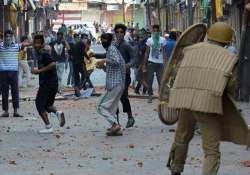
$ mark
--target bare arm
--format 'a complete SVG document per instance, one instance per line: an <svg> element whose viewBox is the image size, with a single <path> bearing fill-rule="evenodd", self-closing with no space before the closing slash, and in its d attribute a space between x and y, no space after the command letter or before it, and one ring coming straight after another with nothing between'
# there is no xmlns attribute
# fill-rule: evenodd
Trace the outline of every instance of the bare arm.
<svg viewBox="0 0 250 175"><path fill-rule="evenodd" d="M56 63L55 62L51 62L51 63L44 67L40 69L34 68L32 71L33 74L40 74L40 73L48 71L52 69L56 66Z"/></svg>
<svg viewBox="0 0 250 175"><path fill-rule="evenodd" d="M50 64L45 67L44 67L40 69L39 70L40 73L48 71L52 69L56 66L56 63L55 62L51 62Z"/></svg>

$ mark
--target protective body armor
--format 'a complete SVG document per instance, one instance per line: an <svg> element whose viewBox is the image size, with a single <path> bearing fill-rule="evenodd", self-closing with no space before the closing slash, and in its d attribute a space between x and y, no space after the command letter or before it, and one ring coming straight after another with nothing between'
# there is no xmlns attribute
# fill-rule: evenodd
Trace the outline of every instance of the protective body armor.
<svg viewBox="0 0 250 175"><path fill-rule="evenodd" d="M178 109L185 109L202 112L209 113L223 114L222 97L224 91L227 85L229 79L232 74L232 71L237 61L237 58L233 56L224 48L207 42L202 42L204 43L199 43L184 49L184 57L178 70L178 72L174 82L174 84L170 91L169 102L168 107Z"/></svg>

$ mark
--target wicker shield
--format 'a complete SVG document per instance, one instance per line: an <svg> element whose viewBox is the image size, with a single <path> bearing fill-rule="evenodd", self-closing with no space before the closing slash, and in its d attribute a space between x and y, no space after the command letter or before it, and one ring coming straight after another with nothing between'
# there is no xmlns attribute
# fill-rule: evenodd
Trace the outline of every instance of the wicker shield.
<svg viewBox="0 0 250 175"><path fill-rule="evenodd" d="M182 60L183 56L182 52L183 48L203 41L206 35L207 28L205 24L196 24L189 27L189 28L185 30L178 40L176 45L172 53L170 60L171 60L164 71L163 76L161 82L159 97L160 102L158 106L158 111L159 117L162 122L167 125L171 125L176 123L182 111L179 109L168 108L169 93L171 88L173 85L176 74L178 70L178 68Z"/></svg>

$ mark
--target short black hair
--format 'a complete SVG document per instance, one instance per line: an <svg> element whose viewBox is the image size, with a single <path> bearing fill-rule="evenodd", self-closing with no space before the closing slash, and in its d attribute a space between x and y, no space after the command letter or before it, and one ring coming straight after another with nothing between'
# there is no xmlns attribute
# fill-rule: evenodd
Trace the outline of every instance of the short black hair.
<svg viewBox="0 0 250 175"><path fill-rule="evenodd" d="M105 33L101 35L101 39L106 39L110 42L112 42L113 36L111 33Z"/></svg>
<svg viewBox="0 0 250 175"><path fill-rule="evenodd" d="M114 28L114 32L115 31L120 28L124 31L124 34L126 32L127 28L124 24L116 24Z"/></svg>
<svg viewBox="0 0 250 175"><path fill-rule="evenodd" d="M62 35L64 35L63 32L57 32L57 36L60 35L64 36Z"/></svg>
<svg viewBox="0 0 250 175"><path fill-rule="evenodd" d="M84 33L83 32L80 36L81 39L84 39L86 36L88 39L88 34Z"/></svg>
<svg viewBox="0 0 250 175"><path fill-rule="evenodd" d="M4 36L8 35L6 34L13 35L13 31L11 30L7 30L4 32Z"/></svg>
<svg viewBox="0 0 250 175"><path fill-rule="evenodd" d="M172 30L169 34L169 38L175 40L177 39L177 33L173 31Z"/></svg>
<svg viewBox="0 0 250 175"><path fill-rule="evenodd" d="M29 38L26 36L22 36L20 39L21 42L23 42Z"/></svg>
<svg viewBox="0 0 250 175"><path fill-rule="evenodd" d="M34 40L40 40L43 45L45 41L44 40L44 36L40 34L36 34L38 35L35 35L33 41L34 39L33 43L34 42L36 41Z"/></svg>
<svg viewBox="0 0 250 175"><path fill-rule="evenodd" d="M160 30L160 26L158 25L154 25L153 24L152 29L156 29Z"/></svg>

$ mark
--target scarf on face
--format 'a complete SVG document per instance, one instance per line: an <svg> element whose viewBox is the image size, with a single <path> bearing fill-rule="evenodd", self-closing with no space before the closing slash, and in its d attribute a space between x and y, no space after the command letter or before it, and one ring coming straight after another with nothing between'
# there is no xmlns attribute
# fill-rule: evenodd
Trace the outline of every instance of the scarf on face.
<svg viewBox="0 0 250 175"><path fill-rule="evenodd" d="M160 42L160 33L158 32L153 32L152 35L153 42L153 46L151 46L155 49L159 48L160 44L159 40Z"/></svg>

